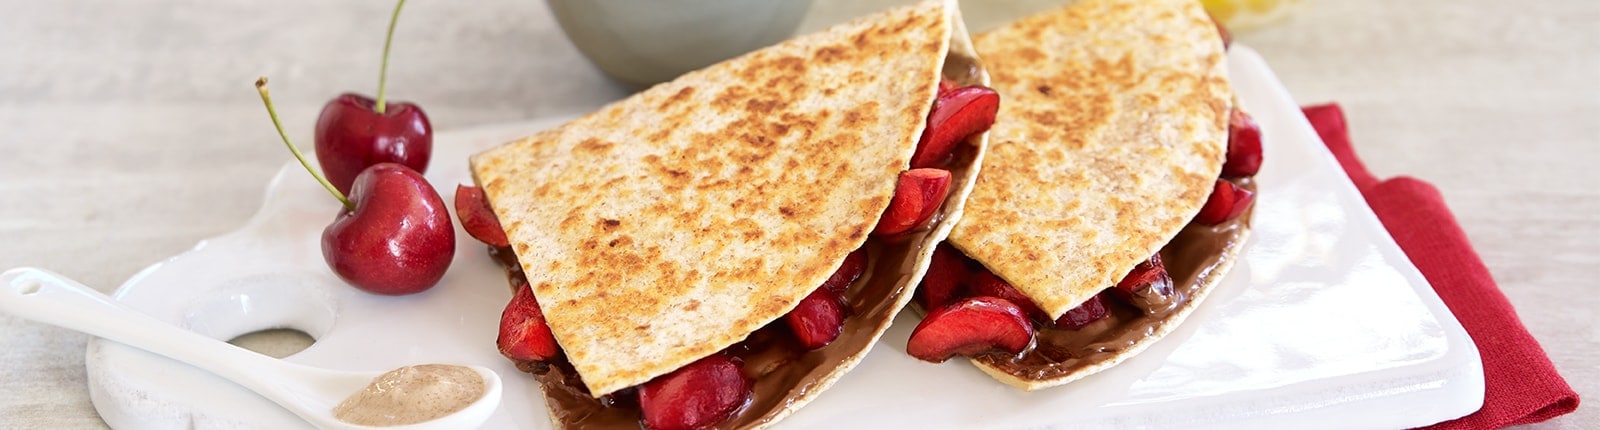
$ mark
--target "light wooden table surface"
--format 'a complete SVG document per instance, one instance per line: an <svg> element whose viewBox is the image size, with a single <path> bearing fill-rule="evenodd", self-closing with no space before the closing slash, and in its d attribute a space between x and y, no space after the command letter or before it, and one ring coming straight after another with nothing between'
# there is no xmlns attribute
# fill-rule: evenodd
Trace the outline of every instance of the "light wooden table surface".
<svg viewBox="0 0 1600 430"><path fill-rule="evenodd" d="M315 115L323 102L344 90L371 93L390 1L236 0L51 1L0 0L0 268L25 265L48 267L108 291L142 268L242 224L258 207L263 184L287 159L250 85L255 77L268 74L289 130L307 148ZM1314 0L1289 22L1238 37L1261 52L1302 103L1337 100L1347 108L1357 148L1378 175L1410 174L1436 183L1502 287L1567 379L1584 395L1600 395L1600 193L1600 4L1586 0L1525 2L1420 0ZM397 33L390 83L392 97L420 102L439 131L590 110L628 92L602 76L567 41L540 0L488 0L475 2L413 1ZM83 366L85 335L0 315L0 428L103 428L88 399ZM819 0L802 28L813 28L896 1ZM1600 408L1585 405L1577 413L1535 428L1596 428ZM970 0L964 6L973 21L993 19L1001 13Z"/></svg>

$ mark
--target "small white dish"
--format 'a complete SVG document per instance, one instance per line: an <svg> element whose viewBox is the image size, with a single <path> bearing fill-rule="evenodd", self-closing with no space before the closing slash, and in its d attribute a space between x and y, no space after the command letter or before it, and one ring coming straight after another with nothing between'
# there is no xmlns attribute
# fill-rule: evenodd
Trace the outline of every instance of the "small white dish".
<svg viewBox="0 0 1600 430"><path fill-rule="evenodd" d="M1266 145L1252 237L1239 263L1187 323L1140 355L1116 367L1067 386L1029 393L1017 391L956 360L939 366L916 361L903 352L914 319L898 320L874 351L824 395L780 424L779 428L1125 428L1328 429L1417 427L1470 414L1483 404L1484 380L1476 346L1373 214L1263 61L1250 49L1235 44L1228 61L1241 103L1261 123ZM297 165L287 164L269 187L264 208L241 229L145 269L115 293L126 305L221 340L269 327L290 327L310 333L318 342L285 360L328 368L390 368L423 361L488 366L504 378L504 404L484 427L499 429L550 427L537 385L498 355L495 345L498 318L510 294L503 275L477 242L458 230L457 256L441 284L428 292L406 297L375 297L343 284L325 267L318 246L320 230L332 220L338 206ZM304 428L307 424L270 402L215 376L140 350L96 339L87 348L88 381L94 403L108 424L120 429ZM429 179L450 199L454 184L467 182L466 155L561 122L557 119L438 134Z"/></svg>

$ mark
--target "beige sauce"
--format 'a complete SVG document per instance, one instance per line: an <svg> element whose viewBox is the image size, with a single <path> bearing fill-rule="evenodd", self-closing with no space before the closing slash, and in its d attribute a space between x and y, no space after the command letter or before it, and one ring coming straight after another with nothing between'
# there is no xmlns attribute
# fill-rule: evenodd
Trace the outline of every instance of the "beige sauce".
<svg viewBox="0 0 1600 430"><path fill-rule="evenodd" d="M485 382L477 372L468 367L438 364L400 367L375 378L370 385L341 402L332 412L337 419L347 423L370 426L394 426L420 423L440 418L462 410L483 396L485 391Z"/></svg>

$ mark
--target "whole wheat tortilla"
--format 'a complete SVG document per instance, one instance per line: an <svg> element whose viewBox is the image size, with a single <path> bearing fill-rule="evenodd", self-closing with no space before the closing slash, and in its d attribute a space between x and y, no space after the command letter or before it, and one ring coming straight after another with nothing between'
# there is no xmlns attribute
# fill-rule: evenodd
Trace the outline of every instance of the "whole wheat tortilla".
<svg viewBox="0 0 1600 430"><path fill-rule="evenodd" d="M967 46L952 0L934 0L881 13L741 56L657 86L564 125L474 156L471 167L501 222L557 340L589 390L596 397L649 380L732 345L787 312L832 274L847 254L862 245L892 196L899 173L906 169L929 112L952 37ZM964 195L966 187L956 183L951 194ZM828 381L855 364L850 359Z"/></svg>
<svg viewBox="0 0 1600 430"><path fill-rule="evenodd" d="M983 170L966 204L966 213L949 237L952 244L1028 296L1054 319L1113 284L1171 240L1197 213L1209 195L1225 157L1227 123L1232 97L1224 62L1224 46L1209 16L1194 0L1083 0L1061 9L1031 16L974 37L1003 102L990 134L991 146Z"/></svg>

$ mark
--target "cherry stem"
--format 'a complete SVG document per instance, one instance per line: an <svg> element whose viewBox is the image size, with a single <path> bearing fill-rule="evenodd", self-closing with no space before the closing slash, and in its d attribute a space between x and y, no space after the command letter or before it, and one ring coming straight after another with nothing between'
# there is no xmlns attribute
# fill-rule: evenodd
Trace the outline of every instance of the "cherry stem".
<svg viewBox="0 0 1600 430"><path fill-rule="evenodd" d="M394 10L388 27L381 61L380 72L380 76L376 99L375 111L379 114L384 114L386 109L386 81L387 69L392 38L401 11L406 0L399 0L396 5Z"/></svg>
<svg viewBox="0 0 1600 430"><path fill-rule="evenodd" d="M355 208L346 196L342 193L327 180L315 169L309 163L298 148L290 140L286 133L272 102L267 85L267 77L259 77L255 85L277 131L284 143L303 167L326 189L348 209L354 212Z"/></svg>

